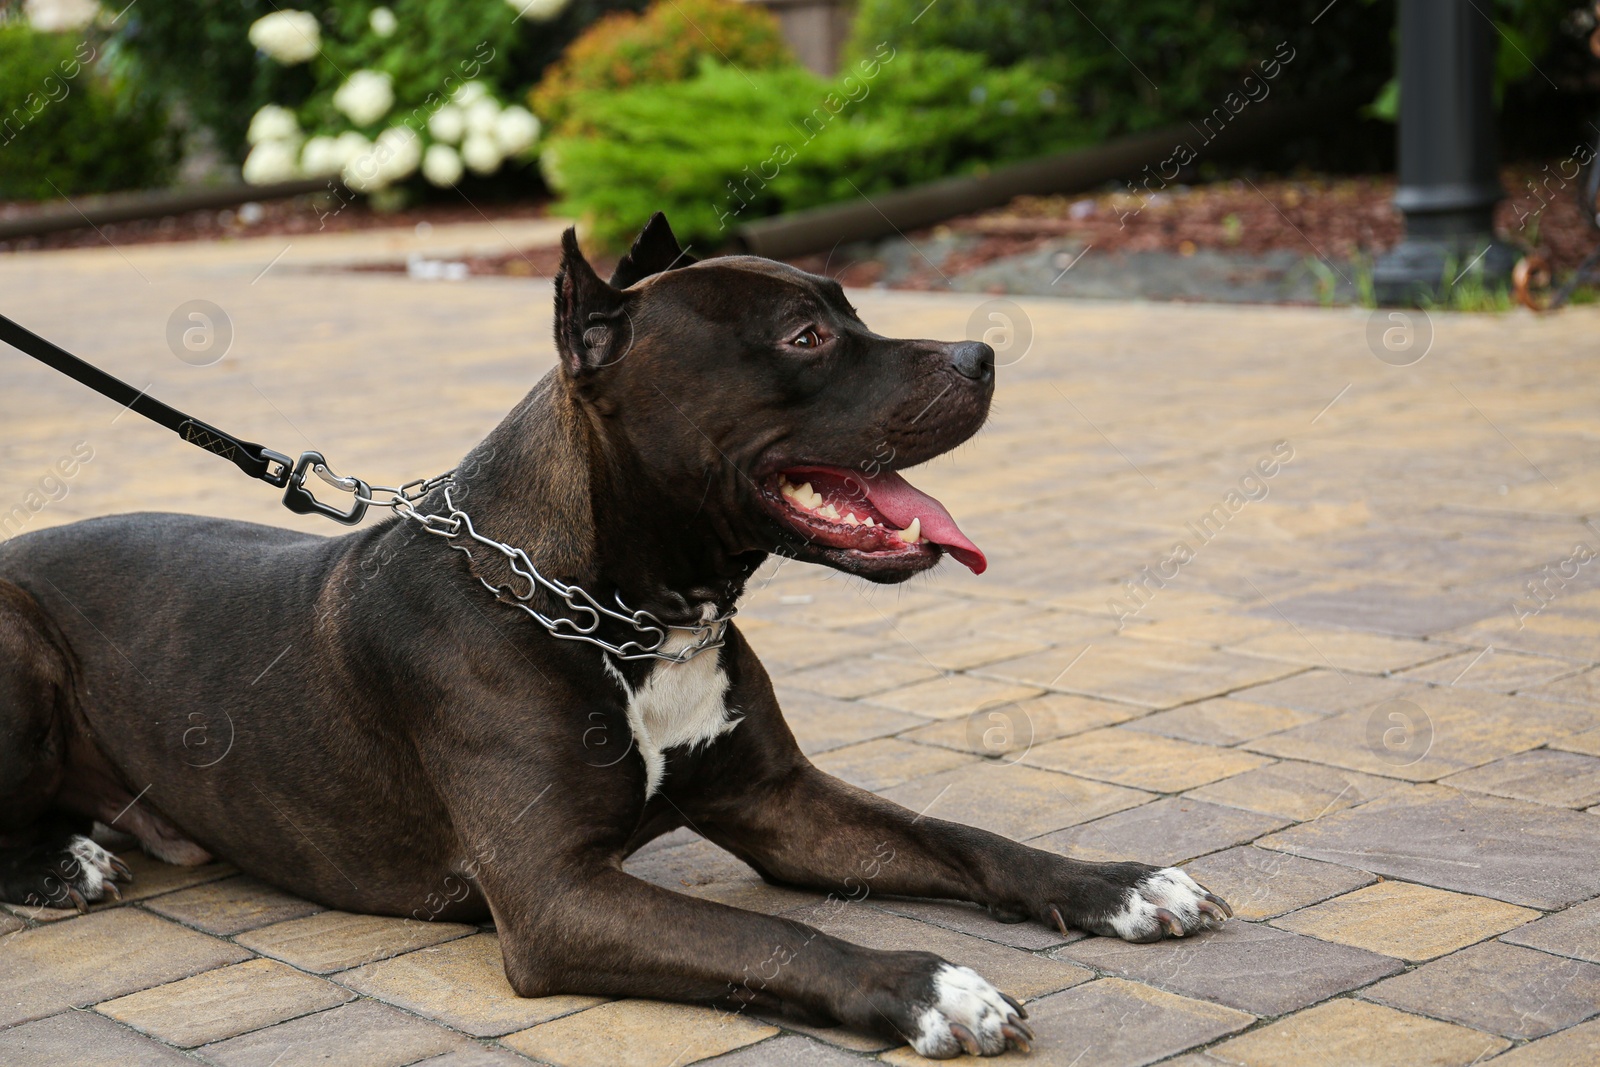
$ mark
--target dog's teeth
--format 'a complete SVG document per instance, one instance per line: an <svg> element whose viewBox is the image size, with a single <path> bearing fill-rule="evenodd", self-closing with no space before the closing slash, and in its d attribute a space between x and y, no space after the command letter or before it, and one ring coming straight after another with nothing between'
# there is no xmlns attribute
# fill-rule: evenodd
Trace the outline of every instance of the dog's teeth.
<svg viewBox="0 0 1600 1067"><path fill-rule="evenodd" d="M897 537L904 542L910 544L916 544L920 538L920 517L914 517L911 524L906 528L898 533Z"/></svg>
<svg viewBox="0 0 1600 1067"><path fill-rule="evenodd" d="M834 505L829 504L818 509L818 514L833 521L839 521L840 517L839 513Z"/></svg>
<svg viewBox="0 0 1600 1067"><path fill-rule="evenodd" d="M876 525L873 518L869 516L861 524L868 527L873 527Z"/></svg>
<svg viewBox="0 0 1600 1067"><path fill-rule="evenodd" d="M801 485L796 491L797 495L803 499L809 498L812 494L811 484L807 482Z"/></svg>
<svg viewBox="0 0 1600 1067"><path fill-rule="evenodd" d="M843 520L844 524L852 526L862 525L860 521L854 513L851 512L846 514Z"/></svg>

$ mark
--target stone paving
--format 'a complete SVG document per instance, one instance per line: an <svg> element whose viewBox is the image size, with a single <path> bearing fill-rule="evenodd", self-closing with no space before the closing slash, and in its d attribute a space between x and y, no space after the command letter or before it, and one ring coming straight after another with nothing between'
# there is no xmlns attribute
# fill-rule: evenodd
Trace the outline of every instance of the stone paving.
<svg viewBox="0 0 1600 1067"><path fill-rule="evenodd" d="M1145 947L996 922L966 905L881 898L823 910L816 895L765 885L737 860L681 830L630 860L633 873L686 893L804 919L870 946L927 948L974 967L1029 1005L1039 1038L1032 1064L1588 1065L1600 1060L1600 529L1600 382L1594 368L1600 312L1393 320L1384 312L1076 302L863 291L852 296L880 332L954 337L1004 311L1023 328L1005 351L992 421L981 438L919 474L993 561L982 578L946 567L904 588L876 588L801 564L765 567L742 616L804 747L823 768L905 804L1073 855L1182 864L1234 903L1239 919L1211 935ZM13 907L0 914L0 1064L405 1065L776 1065L922 1062L907 1049L856 1034L640 1000L515 999L501 974L494 930L332 913L216 865L183 871L125 852L138 877L123 899L82 917ZM486 224L454 231L0 256L0 306L38 330L174 404L286 452L317 446L338 468L390 483L446 469L551 363L548 284L538 279L450 283L328 271L338 261L550 240L548 223ZM140 507L185 510L333 531L167 433L14 354L0 352L0 512L19 530ZM224 309L234 334L226 356L168 349L168 316L197 298ZM68 478L51 471L73 448L93 450Z"/></svg>

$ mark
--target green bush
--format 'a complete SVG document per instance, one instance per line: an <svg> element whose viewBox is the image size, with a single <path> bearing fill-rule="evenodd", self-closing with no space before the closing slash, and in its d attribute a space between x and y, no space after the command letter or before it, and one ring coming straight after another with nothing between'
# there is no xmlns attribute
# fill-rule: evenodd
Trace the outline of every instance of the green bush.
<svg viewBox="0 0 1600 1067"><path fill-rule="evenodd" d="M550 66L529 98L530 107L552 128L559 128L569 117L574 96L581 92L681 81L694 76L702 59L717 60L747 71L794 65L794 60L783 41L776 18L761 8L728 0L658 0L642 16L617 12L598 21L572 43L560 60Z"/></svg>
<svg viewBox="0 0 1600 1067"><path fill-rule="evenodd" d="M726 241L733 226L767 215L875 193L1071 146L1083 139L1076 117L1061 98L1060 83L1029 63L994 69L979 55L949 50L898 53L890 46L860 60L837 82L795 68L744 72L708 62L692 81L613 92L578 94L567 134L547 142L541 160L548 182L563 195L555 209L580 218L596 239L618 246L656 210L665 210L680 236L703 247Z"/></svg>
<svg viewBox="0 0 1600 1067"><path fill-rule="evenodd" d="M172 154L163 111L136 97L124 81L108 77L94 65L98 46L94 42L63 34L42 33L22 25L0 26L0 199L35 200L147 187L162 183L169 174Z"/></svg>

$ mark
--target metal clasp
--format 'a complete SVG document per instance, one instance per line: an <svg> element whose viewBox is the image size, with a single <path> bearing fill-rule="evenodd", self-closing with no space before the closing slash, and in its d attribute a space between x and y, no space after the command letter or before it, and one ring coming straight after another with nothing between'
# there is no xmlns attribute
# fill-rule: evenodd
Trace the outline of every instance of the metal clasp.
<svg viewBox="0 0 1600 1067"><path fill-rule="evenodd" d="M307 450L301 454L290 475L283 499L284 505L291 511L302 514L318 514L347 525L357 524L364 518L371 492L367 483L358 478L339 476L329 468L321 453ZM313 472L330 485L342 491L354 494L355 498L349 510L344 511L318 500L305 486L307 471Z"/></svg>

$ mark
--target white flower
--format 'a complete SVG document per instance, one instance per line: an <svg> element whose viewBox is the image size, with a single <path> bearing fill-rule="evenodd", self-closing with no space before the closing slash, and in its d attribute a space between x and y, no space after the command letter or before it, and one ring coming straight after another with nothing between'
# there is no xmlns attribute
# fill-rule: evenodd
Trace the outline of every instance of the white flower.
<svg viewBox="0 0 1600 1067"><path fill-rule="evenodd" d="M306 142L301 152L300 165L302 171L308 176L320 177L339 173L347 160L345 148L338 139L326 136L314 136Z"/></svg>
<svg viewBox="0 0 1600 1067"><path fill-rule="evenodd" d="M491 97L483 97L473 102L464 109L465 127L468 133L493 136L496 121L501 111L500 105Z"/></svg>
<svg viewBox="0 0 1600 1067"><path fill-rule="evenodd" d="M348 117L356 126L366 126L376 122L388 113L394 102L392 83L389 74L368 70L357 70L333 95L333 105Z"/></svg>
<svg viewBox="0 0 1600 1067"><path fill-rule="evenodd" d="M373 32L380 38L388 38L396 31L398 20L392 11L386 7L378 7L373 10L369 17L369 25Z"/></svg>
<svg viewBox="0 0 1600 1067"><path fill-rule="evenodd" d="M249 144L256 145L269 141L298 141L300 132L294 113L288 109L277 105L268 104L262 107L253 117L246 136Z"/></svg>
<svg viewBox="0 0 1600 1067"><path fill-rule="evenodd" d="M483 175L491 174L498 169L502 160L501 150L489 134L473 133L467 136L461 147L461 156L466 165L476 173Z"/></svg>
<svg viewBox="0 0 1600 1067"><path fill-rule="evenodd" d="M452 95L453 101L464 108L489 95L488 91L482 83L477 81L468 81L459 86Z"/></svg>
<svg viewBox="0 0 1600 1067"><path fill-rule="evenodd" d="M242 176L248 184L269 184L291 180L299 176L296 146L288 141L271 140L262 142L253 147L243 165Z"/></svg>
<svg viewBox="0 0 1600 1067"><path fill-rule="evenodd" d="M502 152L508 156L519 154L533 145L540 133L540 121L526 108L514 105L506 108L497 116L494 125L494 137Z"/></svg>
<svg viewBox="0 0 1600 1067"><path fill-rule="evenodd" d="M508 4L518 11L518 17L532 22L548 22L559 16L570 0L507 0Z"/></svg>
<svg viewBox="0 0 1600 1067"><path fill-rule="evenodd" d="M421 168L422 174L431 184L441 187L454 186L463 174L463 163L457 151L448 145L436 143L428 147L423 157Z"/></svg>
<svg viewBox="0 0 1600 1067"><path fill-rule="evenodd" d="M417 169L422 156L421 140L416 132L408 127L399 126L384 130L372 143L367 151L347 162L343 171L344 184L357 191L368 192L380 189L407 177Z"/></svg>
<svg viewBox="0 0 1600 1067"><path fill-rule="evenodd" d="M433 138L438 141L452 143L458 142L465 131L465 117L462 109L452 104L444 104L428 118L428 129Z"/></svg>
<svg viewBox="0 0 1600 1067"><path fill-rule="evenodd" d="M251 44L282 65L293 65L307 61L318 53L320 44L320 28L315 15L297 10L277 10L255 21L249 28L248 37Z"/></svg>

